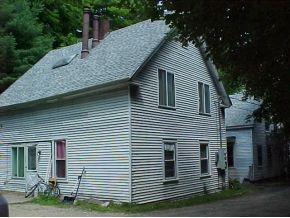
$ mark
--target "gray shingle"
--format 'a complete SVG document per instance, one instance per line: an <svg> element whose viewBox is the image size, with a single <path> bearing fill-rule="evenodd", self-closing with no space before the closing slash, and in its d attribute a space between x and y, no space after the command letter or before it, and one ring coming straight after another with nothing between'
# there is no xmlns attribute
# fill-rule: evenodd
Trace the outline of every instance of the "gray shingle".
<svg viewBox="0 0 290 218"><path fill-rule="evenodd" d="M168 32L170 31L169 27L165 25L164 21L153 21L148 20L128 27L111 32L101 43L91 50L89 56L84 59L80 59L81 46L81 42L70 46L51 51L39 61L4 92L0 96L0 107L14 105L38 100L76 91L80 91L87 88L93 87L115 81L131 78L138 69L147 59L163 40ZM78 56L72 60L70 64L53 69L52 68L60 59L68 57L74 54L78 54Z"/></svg>
<svg viewBox="0 0 290 218"><path fill-rule="evenodd" d="M254 120L253 118L247 119L253 112L255 110L259 107L259 102L255 100L251 99L248 99L245 101L242 100L243 96L243 94L236 94L234 95L230 95L230 98L232 102L232 106L231 107L226 109L226 117L225 121L227 127L237 127L250 126L254 124Z"/></svg>

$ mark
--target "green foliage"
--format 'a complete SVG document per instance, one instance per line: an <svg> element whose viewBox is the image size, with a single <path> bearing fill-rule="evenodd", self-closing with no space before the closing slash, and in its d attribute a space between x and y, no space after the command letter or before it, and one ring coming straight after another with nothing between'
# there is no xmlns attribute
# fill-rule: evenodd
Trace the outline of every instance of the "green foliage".
<svg viewBox="0 0 290 218"><path fill-rule="evenodd" d="M26 71L47 52L52 48L52 37L43 34L43 25L39 23L36 16L42 9L42 5L35 2L34 4L29 4L24 0L5 0L0 2L0 15L1 13L0 29L0 92L7 88L12 83L21 75Z"/></svg>
<svg viewBox="0 0 290 218"><path fill-rule="evenodd" d="M277 123L283 123L286 134L290 135L290 117L287 112L290 111L290 96L289 92L290 76L289 72L290 64L290 30L288 22L290 19L289 7L290 9L290 1L254 1L248 0L244 1L240 0L236 1L221 0L217 1L209 0L210 1L198 0L193 1L183 0L178 1L170 0L164 0L162 6L157 7L155 0L146 0L144 4L153 19L158 19L163 13L166 8L169 12L165 17L166 22L177 29L178 35L178 39L185 44L193 42L196 46L206 42L207 48L207 55L213 59L218 69L224 73L224 78L229 81L227 85L234 86L228 89L233 90L240 85L244 86L246 94L254 96L263 100L261 107L255 114L256 118L266 117L272 117L273 121Z"/></svg>
<svg viewBox="0 0 290 218"><path fill-rule="evenodd" d="M236 179L231 179L230 177L229 182L229 188L235 190L239 190L243 188L242 184Z"/></svg>
<svg viewBox="0 0 290 218"><path fill-rule="evenodd" d="M62 203L59 198L53 197L55 196L43 195L39 195L38 197L34 198L33 198L31 202L36 203L43 205L56 205L58 206L62 204Z"/></svg>
<svg viewBox="0 0 290 218"><path fill-rule="evenodd" d="M248 189L244 186L241 185L241 189L227 189L223 191L215 193L183 199L177 200L169 200L158 202L143 204L118 203L111 202L108 207L104 207L100 205L92 203L87 200L78 200L75 206L86 210L91 210L103 212L115 212L134 213L147 212L155 210L160 210L164 209L177 208L196 205L226 199L238 197L247 193ZM44 205L55 205L63 207L67 206L59 201L58 199L51 197L45 196L41 196L32 200L34 201L32 202Z"/></svg>

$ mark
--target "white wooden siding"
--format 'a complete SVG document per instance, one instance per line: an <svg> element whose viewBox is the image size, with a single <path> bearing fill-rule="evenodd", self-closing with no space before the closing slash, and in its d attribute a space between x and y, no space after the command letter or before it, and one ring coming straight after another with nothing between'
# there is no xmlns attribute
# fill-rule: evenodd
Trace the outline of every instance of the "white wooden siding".
<svg viewBox="0 0 290 218"><path fill-rule="evenodd" d="M67 154L68 178L64 181L60 181L59 186L63 194L69 194L73 189L78 177L81 173L83 167L86 167L86 173L83 177L79 191L79 197L92 197L100 199L113 200L129 202L129 117L128 94L127 90L113 92L105 95L93 96L80 100L75 100L65 103L59 103L43 108L31 109L13 114L6 114L0 119L3 127L1 130L1 146L6 148L1 149L0 190L2 187L10 190L25 191L24 180L11 179L11 149L9 143L35 142L41 151L41 155L39 165L39 172L41 176L45 176L51 149L51 141L58 139L67 139ZM4 180L9 181L4 187ZM4 171L8 165L8 172Z"/></svg>
<svg viewBox="0 0 290 218"><path fill-rule="evenodd" d="M252 128L245 128L243 129L231 130L227 130L227 137L230 137L235 136L236 138L234 146L234 165L233 167L229 167L229 178L236 179L238 179L241 183L245 179L250 179L251 174L251 170L250 170L253 164L253 153Z"/></svg>
<svg viewBox="0 0 290 218"><path fill-rule="evenodd" d="M218 187L217 171L214 163L215 153L218 149L219 145L218 112L218 100L215 88L213 83L198 49L191 46L187 48L182 48L180 44L176 42L166 42L151 61L135 79L138 81L139 87L138 91L132 91L131 123L132 127L131 141L132 145L132 202L144 203L153 201L179 197L195 194L202 194L204 185L209 192L216 191ZM175 74L176 94L176 110L167 109L158 107L158 80L157 69L160 68ZM173 139L177 140L178 182L174 183L163 183L163 139ZM198 82L202 82L210 85L211 111L211 116L201 115L198 112ZM211 176L206 178L200 178L199 140L206 140L209 142L210 154L210 168ZM225 148L225 138L224 119L222 122L222 132L223 144Z"/></svg>

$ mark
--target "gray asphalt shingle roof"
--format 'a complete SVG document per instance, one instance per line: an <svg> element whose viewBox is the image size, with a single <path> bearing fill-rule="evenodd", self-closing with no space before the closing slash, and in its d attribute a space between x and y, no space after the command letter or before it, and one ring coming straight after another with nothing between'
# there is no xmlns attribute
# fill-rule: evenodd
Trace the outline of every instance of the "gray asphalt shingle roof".
<svg viewBox="0 0 290 218"><path fill-rule="evenodd" d="M73 45L51 51L40 60L4 92L0 96L0 107L20 104L34 101L81 90L119 80L130 79L155 50L165 38L166 34L170 31L169 27L165 25L164 21L153 21L147 20L128 27L117 30L112 32L94 48L90 50L90 54L84 59L80 59L81 46L81 42ZM75 54L79 54L67 65L53 69L52 68L61 58L66 58Z"/></svg>
<svg viewBox="0 0 290 218"><path fill-rule="evenodd" d="M243 94L237 94L233 95L230 95L231 103L232 101L232 105L231 107L226 109L225 118L226 128L232 127L236 127L251 126L255 123L253 118L248 119L250 115L252 115L253 111L256 110L259 106L259 102L255 100L251 99L247 99L246 101L243 101Z"/></svg>

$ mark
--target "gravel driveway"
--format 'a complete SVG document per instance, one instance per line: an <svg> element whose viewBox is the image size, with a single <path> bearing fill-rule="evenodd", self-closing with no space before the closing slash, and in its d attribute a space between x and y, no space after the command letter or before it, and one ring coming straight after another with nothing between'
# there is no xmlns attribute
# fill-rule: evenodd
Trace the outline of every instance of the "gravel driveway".
<svg viewBox="0 0 290 218"><path fill-rule="evenodd" d="M176 217L181 216L185 217L192 216L210 216L214 217L233 216L231 217L240 216L290 216L290 203L289 199L290 193L290 181L286 183L269 182L263 183L251 184L253 191L250 193L241 197L233 199L217 201L218 202L209 203L196 206L173 209L149 212L147 213L134 214L112 213L104 213L80 210L74 207L66 208L62 208L50 206L44 206L28 203L11 203L9 206L10 212L10 216L28 216L32 217L39 216L43 217L47 216L52 217L64 217L68 216L81 217L96 217L101 216L103 217L108 216L112 217L116 216L120 217L125 216L144 216L148 217L156 216L161 217L165 216L167 217L174 216ZM7 198L9 202L11 202L8 197Z"/></svg>

